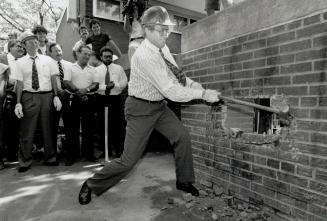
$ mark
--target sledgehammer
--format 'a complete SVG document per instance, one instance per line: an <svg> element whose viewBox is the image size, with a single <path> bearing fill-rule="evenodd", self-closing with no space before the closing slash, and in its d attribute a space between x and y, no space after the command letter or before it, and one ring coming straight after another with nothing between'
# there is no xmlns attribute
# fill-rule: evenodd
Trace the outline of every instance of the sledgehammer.
<svg viewBox="0 0 327 221"><path fill-rule="evenodd" d="M281 115L287 115L289 112L289 106L286 102L285 97L282 95L273 95L270 99L270 101L271 107L261 105L245 101L220 95L219 98L220 99L225 101L242 105L248 106L262 110L263 110Z"/></svg>

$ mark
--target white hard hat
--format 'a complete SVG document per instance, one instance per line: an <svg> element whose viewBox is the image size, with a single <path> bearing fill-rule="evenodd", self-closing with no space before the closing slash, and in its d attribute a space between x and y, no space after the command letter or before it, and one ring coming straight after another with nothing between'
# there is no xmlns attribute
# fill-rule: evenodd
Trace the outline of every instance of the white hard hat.
<svg viewBox="0 0 327 221"><path fill-rule="evenodd" d="M164 7L158 6L153 6L151 7L145 11L141 19L142 23L142 25L149 25L154 24L171 26L172 25L176 25L170 19L169 15L167 11Z"/></svg>

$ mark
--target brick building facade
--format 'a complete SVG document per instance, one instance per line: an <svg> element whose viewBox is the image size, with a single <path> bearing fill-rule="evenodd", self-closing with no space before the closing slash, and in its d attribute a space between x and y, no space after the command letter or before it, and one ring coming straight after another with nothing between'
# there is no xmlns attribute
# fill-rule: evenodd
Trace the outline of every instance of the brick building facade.
<svg viewBox="0 0 327 221"><path fill-rule="evenodd" d="M253 102L257 99L269 99L273 95L283 94L287 99L292 117L287 119L288 123L281 126L279 134L260 134L253 132L255 115L253 108L236 105L209 105L201 103L193 103L182 108L182 120L191 133L196 173L199 182L209 187L216 185L224 188L226 192L234 195L238 198L266 206L290 219L295 217L299 220L327 220L327 50L327 3L319 0L309 2L286 0L255 0L245 2L235 7L196 23L185 30L182 36L182 57L185 69L189 77L204 84L206 88L217 89L224 95L248 100ZM229 127L237 127L245 132L239 137L232 137L228 132ZM239 17L240 10L244 20L231 20ZM245 16L252 13L253 18Z"/></svg>

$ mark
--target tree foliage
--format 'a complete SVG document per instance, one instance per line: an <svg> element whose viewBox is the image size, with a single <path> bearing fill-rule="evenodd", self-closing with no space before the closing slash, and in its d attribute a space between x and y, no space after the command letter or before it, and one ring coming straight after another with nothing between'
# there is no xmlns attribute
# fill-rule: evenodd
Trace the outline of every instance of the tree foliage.
<svg viewBox="0 0 327 221"><path fill-rule="evenodd" d="M54 32L55 29L58 24L60 17L64 7L64 0L14 0L16 1L8 0L0 0L0 33L8 33L14 31L21 32L32 27L37 24L44 25L50 32Z"/></svg>

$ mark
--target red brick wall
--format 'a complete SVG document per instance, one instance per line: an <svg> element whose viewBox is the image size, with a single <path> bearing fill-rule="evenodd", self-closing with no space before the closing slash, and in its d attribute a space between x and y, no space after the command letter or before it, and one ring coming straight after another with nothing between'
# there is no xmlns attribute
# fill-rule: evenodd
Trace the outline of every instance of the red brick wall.
<svg viewBox="0 0 327 221"><path fill-rule="evenodd" d="M291 113L294 117L293 123L289 128L285 128L280 136L270 136L247 133L240 138L228 138L222 127L229 113L228 108L212 107L203 104L187 105L182 109L182 120L191 133L196 173L198 181L209 182L223 187L242 199L263 203L276 211L301 220L327 220L327 76L326 72L327 54L327 13L320 13L281 25L241 36L183 54L183 63L188 76L197 81L201 82L206 88L217 89L225 95L240 98L268 97L275 94L285 94L291 107ZM240 128L244 121L238 119Z"/></svg>

